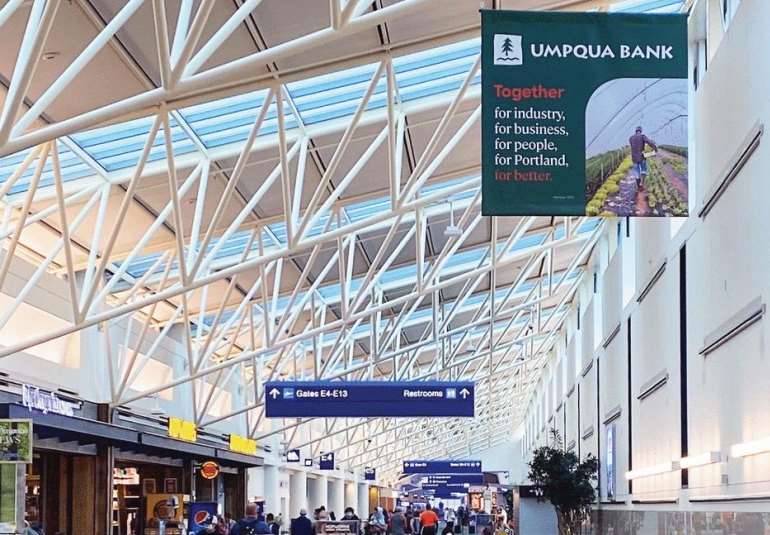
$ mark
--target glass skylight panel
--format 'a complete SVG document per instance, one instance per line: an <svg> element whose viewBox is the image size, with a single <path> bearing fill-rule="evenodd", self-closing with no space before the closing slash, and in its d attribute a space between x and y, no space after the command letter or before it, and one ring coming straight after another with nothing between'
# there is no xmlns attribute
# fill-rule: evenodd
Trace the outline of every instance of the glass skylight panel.
<svg viewBox="0 0 770 535"><path fill-rule="evenodd" d="M58 141L57 145L62 176L62 180L65 182L88 176L92 176L96 173L93 168L86 163L62 141ZM0 184L4 184L13 174L28 155L35 148L30 148L0 159ZM30 164L25 172L20 176L9 190L9 195L28 191L30 181L36 170L38 159L34 159ZM38 184L38 189L54 185L55 181L53 171L51 154L49 154Z"/></svg>
<svg viewBox="0 0 770 535"><path fill-rule="evenodd" d="M471 175L439 182L436 182L424 185L420 190L420 196L424 197L430 194L442 191L466 182L475 182L480 184L480 175ZM452 200L459 200L465 198L473 197L476 194L475 189L470 188L459 193L454 194L451 198L447 198L447 201Z"/></svg>
<svg viewBox="0 0 770 535"><path fill-rule="evenodd" d="M345 211L350 221L355 222L360 221L381 213L390 209L391 197L385 196L352 204L345 207Z"/></svg>
<svg viewBox="0 0 770 535"><path fill-rule="evenodd" d="M162 255L163 253L158 252L145 255L133 261L126 270L126 273L133 278L138 279L145 274ZM119 267L122 263L118 262L115 264Z"/></svg>
<svg viewBox="0 0 770 535"><path fill-rule="evenodd" d="M107 171L114 171L135 166L139 161L149 133L156 117L152 116L74 134L71 138ZM171 116L169 122L171 129L174 155L177 156L196 151L197 147L175 120ZM164 136L162 125L155 139L147 162L165 159L166 155Z"/></svg>
<svg viewBox="0 0 770 535"><path fill-rule="evenodd" d="M391 289L403 286L405 282L412 285L416 283L417 271L417 267L415 263L414 265L403 266L387 270L380 278L380 284L386 289Z"/></svg>
<svg viewBox="0 0 770 535"><path fill-rule="evenodd" d="M445 261L439 274L439 277L445 276L469 269L473 269L479 261L483 258L487 251L487 247L483 246L475 249L465 251L461 251L456 252Z"/></svg>
<svg viewBox="0 0 770 535"><path fill-rule="evenodd" d="M324 231L329 220L331 217L331 223L329 224L328 231L334 230L338 228L336 215L332 214L327 212L327 213L321 215L307 232L307 236L316 236L320 235ZM284 230L285 232L285 225Z"/></svg>
<svg viewBox="0 0 770 535"><path fill-rule="evenodd" d="M434 65L450 62L459 58L474 57L480 53L480 38L473 38L464 41L430 49L419 52L398 57L393 59L393 67L396 74L417 70Z"/></svg>
<svg viewBox="0 0 770 535"><path fill-rule="evenodd" d="M336 89L349 87L356 84L361 84L364 88L371 79L377 68L376 64L368 64L352 68L337 71L303 80L292 82L287 85L294 99L300 99L303 97L316 95L326 92L331 92Z"/></svg>
<svg viewBox="0 0 770 535"><path fill-rule="evenodd" d="M179 111L207 149L233 143L245 141L260 111L268 92L267 89L192 106ZM277 113L277 107L274 99L270 106L259 131L259 137L275 134L278 128ZM296 128L298 124L288 104L284 101L284 119L287 130Z"/></svg>
<svg viewBox="0 0 770 535"><path fill-rule="evenodd" d="M287 84L287 88L299 112L303 122L308 125L353 115L364 96L373 76L376 71L377 65L372 64L364 66L346 70ZM386 78L381 75L366 109L383 108L386 104Z"/></svg>
<svg viewBox="0 0 770 535"><path fill-rule="evenodd" d="M218 250L213 265L214 267L227 259L240 258L243 253L244 249L250 238L252 230L243 230L234 233L228 239ZM140 278L155 262L160 257L162 253L152 253L140 257L131 262L131 265L127 268L126 273L135 278ZM263 243L266 250L274 249L276 246L273 238L267 230L263 229L262 234ZM251 258L258 252L258 242L256 238L251 247L251 251L247 258ZM211 252L218 242L218 239L214 239L208 246L206 252ZM175 261L172 265L171 273L176 273L179 264ZM190 252L186 247L186 253ZM117 263L118 267L122 264ZM159 271L162 271L162 266Z"/></svg>

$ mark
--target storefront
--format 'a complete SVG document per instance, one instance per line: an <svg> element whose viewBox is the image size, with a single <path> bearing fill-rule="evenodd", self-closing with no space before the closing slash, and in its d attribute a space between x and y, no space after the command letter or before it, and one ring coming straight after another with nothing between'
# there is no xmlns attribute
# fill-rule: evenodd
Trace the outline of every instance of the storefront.
<svg viewBox="0 0 770 535"><path fill-rule="evenodd" d="M171 504L175 500L180 503L179 512L182 518L187 519L187 505L192 502L217 502L219 513L239 518L245 513L246 468L262 465L262 458L240 454L223 448L224 440L221 436L200 433L197 442L188 442L164 436L157 420L119 410L114 417L115 422L138 432L138 442L128 447L114 448L113 491L113 535L152 535L155 513L148 505L149 501L164 499Z"/></svg>
<svg viewBox="0 0 770 535"><path fill-rule="evenodd" d="M40 527L47 533L80 533L85 534L108 533L109 502L105 498L109 496L111 485L111 469L110 444L128 444L137 442L138 434L130 429L124 429L99 420L107 414L103 406L86 403L73 396L43 391L28 385L20 385L20 395L4 391L0 393L0 418L29 419L33 421L33 456L31 464L22 465L24 518L34 527Z"/></svg>
<svg viewBox="0 0 770 535"><path fill-rule="evenodd" d="M224 436L204 434L196 443L185 442L164 436L163 420L147 418L124 412L110 416L107 405L98 405L48 392L36 391L36 398L22 397L6 391L0 391L0 418L32 419L34 435L32 463L23 465L24 516L31 526L42 528L46 534L73 533L80 535L152 535L152 513L159 502L173 504L178 521L186 520L188 503L201 501L216 502L220 513L228 513L236 518L243 515L245 507L246 469L263 464L261 458L229 451ZM216 466L216 473L202 471L203 465Z"/></svg>

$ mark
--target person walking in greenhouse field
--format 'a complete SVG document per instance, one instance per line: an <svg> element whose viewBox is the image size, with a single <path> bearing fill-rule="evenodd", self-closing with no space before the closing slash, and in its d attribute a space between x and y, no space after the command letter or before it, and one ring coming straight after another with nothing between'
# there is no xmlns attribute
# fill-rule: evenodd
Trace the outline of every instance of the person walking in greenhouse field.
<svg viewBox="0 0 770 535"><path fill-rule="evenodd" d="M635 134L629 138L629 143L631 150L632 163L636 173L637 188L642 189L644 185L644 180L648 172L646 155L644 151L647 144L655 151L658 151L657 145L644 134L641 126L638 126L635 131Z"/></svg>

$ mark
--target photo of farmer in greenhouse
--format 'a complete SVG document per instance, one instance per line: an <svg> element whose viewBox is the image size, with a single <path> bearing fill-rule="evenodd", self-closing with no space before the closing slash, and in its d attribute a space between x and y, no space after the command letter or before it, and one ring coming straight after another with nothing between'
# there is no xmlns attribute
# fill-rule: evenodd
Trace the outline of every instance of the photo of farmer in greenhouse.
<svg viewBox="0 0 770 535"><path fill-rule="evenodd" d="M687 81L682 79L617 79L604 84L592 96L586 108L586 215L608 217L621 216L682 217L688 215Z"/></svg>

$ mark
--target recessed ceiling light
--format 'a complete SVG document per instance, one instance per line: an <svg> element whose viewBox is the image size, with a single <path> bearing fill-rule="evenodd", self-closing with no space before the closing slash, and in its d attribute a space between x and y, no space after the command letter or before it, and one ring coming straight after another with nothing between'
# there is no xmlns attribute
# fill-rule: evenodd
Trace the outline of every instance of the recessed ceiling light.
<svg viewBox="0 0 770 535"><path fill-rule="evenodd" d="M50 51L42 54L42 59L48 61L53 60L59 56L61 54L57 51Z"/></svg>

